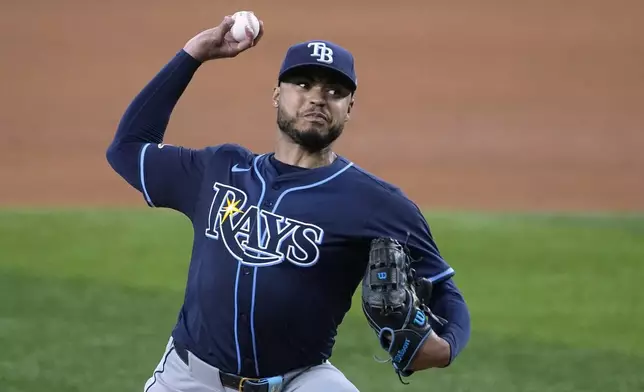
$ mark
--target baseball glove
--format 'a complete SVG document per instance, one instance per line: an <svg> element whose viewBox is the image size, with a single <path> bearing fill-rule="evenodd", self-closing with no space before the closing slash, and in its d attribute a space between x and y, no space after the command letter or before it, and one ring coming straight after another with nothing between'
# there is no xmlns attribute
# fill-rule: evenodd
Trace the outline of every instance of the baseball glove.
<svg viewBox="0 0 644 392"><path fill-rule="evenodd" d="M386 238L378 238L371 241L368 266L362 282L362 308L369 325L376 333L381 347L388 352L390 358L383 362L391 362L400 379L410 376L413 372L410 367L420 348L432 330L432 324L436 326L443 325L446 321L433 315L428 306L432 288L431 281L425 278L417 278L412 267L412 261L407 248L394 239Z"/></svg>

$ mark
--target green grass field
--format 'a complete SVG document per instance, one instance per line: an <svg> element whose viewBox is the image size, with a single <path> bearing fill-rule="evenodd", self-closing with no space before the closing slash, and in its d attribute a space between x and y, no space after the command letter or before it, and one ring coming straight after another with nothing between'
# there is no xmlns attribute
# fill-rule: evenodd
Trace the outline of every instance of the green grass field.
<svg viewBox="0 0 644 392"><path fill-rule="evenodd" d="M381 353L357 305L342 325L332 360L363 391L527 392L560 391L599 392L644 391L644 217L505 215L429 213L428 218L442 252L457 272L456 279L468 301L472 315L473 334L469 345L451 368L414 374L410 385L402 386L388 364L375 363L371 356ZM188 221L174 212L147 209L143 210L73 211L0 211L0 392L140 391L160 359L182 298L192 234Z"/></svg>

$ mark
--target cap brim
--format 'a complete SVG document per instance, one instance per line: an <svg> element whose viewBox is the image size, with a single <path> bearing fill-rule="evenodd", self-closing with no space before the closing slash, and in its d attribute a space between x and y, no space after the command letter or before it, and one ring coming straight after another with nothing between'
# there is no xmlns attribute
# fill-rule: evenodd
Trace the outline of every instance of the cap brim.
<svg viewBox="0 0 644 392"><path fill-rule="evenodd" d="M343 72L332 66L321 63L315 62L317 63L307 63L294 65L290 67L284 69L280 74L278 80L282 81L285 76L297 70L303 70L307 68L320 68L325 69L331 71L339 76L349 88L353 91L357 90L357 86L349 75Z"/></svg>

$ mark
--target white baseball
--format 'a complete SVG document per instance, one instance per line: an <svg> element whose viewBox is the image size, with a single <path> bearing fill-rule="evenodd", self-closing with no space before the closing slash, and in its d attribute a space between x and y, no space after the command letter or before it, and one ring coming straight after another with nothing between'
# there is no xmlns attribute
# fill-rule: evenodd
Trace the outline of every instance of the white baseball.
<svg viewBox="0 0 644 392"><path fill-rule="evenodd" d="M232 15L232 17L235 21L231 29L231 33L234 39L238 42L240 42L246 39L246 27L250 28L253 33L253 38L257 38L260 31L260 24L258 19L252 11L239 11Z"/></svg>

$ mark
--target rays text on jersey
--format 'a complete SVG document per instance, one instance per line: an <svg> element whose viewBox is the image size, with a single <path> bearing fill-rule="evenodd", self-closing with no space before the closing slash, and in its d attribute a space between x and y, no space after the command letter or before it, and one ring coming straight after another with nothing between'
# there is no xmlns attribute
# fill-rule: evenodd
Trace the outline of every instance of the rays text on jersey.
<svg viewBox="0 0 644 392"><path fill-rule="evenodd" d="M323 241L324 231L318 226L279 215L273 211L264 210L256 205L251 204L246 193L239 189L217 182L213 187L215 192L209 213L208 224L205 234L208 238L221 241L232 256L243 264L254 266L270 266L287 261L301 267L308 267L314 265L319 259L319 246Z"/></svg>

